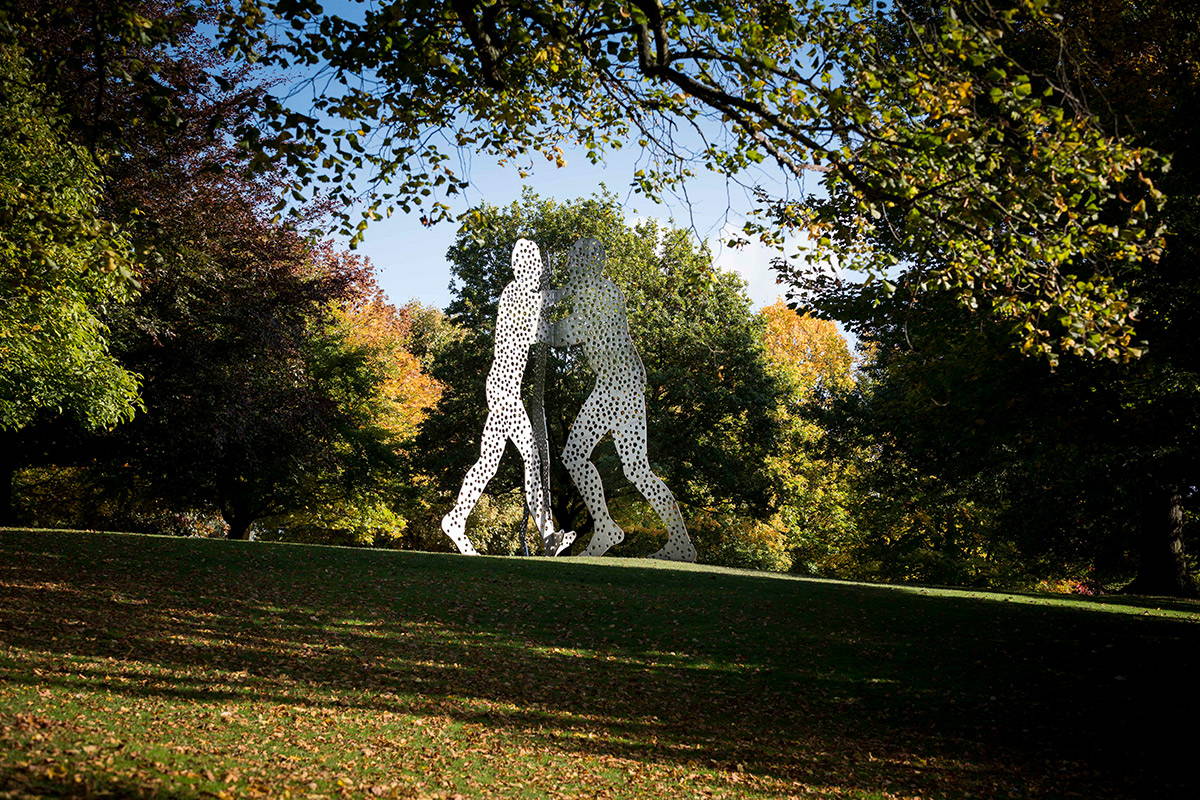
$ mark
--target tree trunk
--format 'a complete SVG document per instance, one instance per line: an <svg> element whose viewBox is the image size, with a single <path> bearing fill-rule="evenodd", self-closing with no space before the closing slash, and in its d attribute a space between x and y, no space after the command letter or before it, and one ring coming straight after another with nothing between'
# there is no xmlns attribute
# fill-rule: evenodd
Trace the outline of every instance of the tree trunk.
<svg viewBox="0 0 1200 800"><path fill-rule="evenodd" d="M592 521L581 498L573 490L573 485L570 490L563 490L554 498L553 511L556 521L561 529L576 532L576 540L562 555L572 555L580 553L587 544L593 526ZM565 485L559 484L560 488Z"/></svg>
<svg viewBox="0 0 1200 800"><path fill-rule="evenodd" d="M222 516L228 527L227 538L233 540L244 540L248 539L250 527L255 519L253 515L240 509L234 509L222 508Z"/></svg>
<svg viewBox="0 0 1200 800"><path fill-rule="evenodd" d="M1183 511L1180 491L1176 487L1154 496L1140 537L1138 573L1135 579L1124 591L1130 593L1179 597L1194 597L1197 593L1196 586L1186 567L1183 544Z"/></svg>
<svg viewBox="0 0 1200 800"><path fill-rule="evenodd" d="M531 515L528 507L528 503L523 502L523 517L520 532L520 555L527 558L530 554L528 543L529 527L531 519Z"/></svg>

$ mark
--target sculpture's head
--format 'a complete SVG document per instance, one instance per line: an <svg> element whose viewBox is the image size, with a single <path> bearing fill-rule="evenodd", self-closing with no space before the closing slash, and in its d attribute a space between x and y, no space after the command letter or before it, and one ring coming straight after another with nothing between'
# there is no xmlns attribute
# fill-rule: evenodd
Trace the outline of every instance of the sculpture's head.
<svg viewBox="0 0 1200 800"><path fill-rule="evenodd" d="M511 257L511 263L514 275L519 284L540 285L545 266L539 248L535 242L525 239L519 239L514 246Z"/></svg>
<svg viewBox="0 0 1200 800"><path fill-rule="evenodd" d="M573 283L584 282L597 279L602 275L604 259L604 247L598 240L591 238L582 238L575 241L568 254L567 269L567 277L569 282Z"/></svg>

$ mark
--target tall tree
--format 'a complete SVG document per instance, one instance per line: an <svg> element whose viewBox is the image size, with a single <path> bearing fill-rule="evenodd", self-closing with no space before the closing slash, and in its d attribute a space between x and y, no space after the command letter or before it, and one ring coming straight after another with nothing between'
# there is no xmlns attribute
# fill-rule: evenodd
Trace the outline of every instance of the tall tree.
<svg viewBox="0 0 1200 800"><path fill-rule="evenodd" d="M779 531L790 560L790 570L847 577L857 530L851 513L851 481L856 466L854 458L828 453L823 429L816 421L815 407L823 404L828 396L849 390L854 384L853 372L854 360L846 340L832 322L798 313L779 300L758 312L763 322L762 333L768 363L784 388L773 412L782 433L766 462L772 473L773 515L768 523Z"/></svg>
<svg viewBox="0 0 1200 800"><path fill-rule="evenodd" d="M234 109L247 107L244 82L233 92L220 92L214 80L221 72L196 32L196 8L169 0L103 0L93 3L45 3L17 0L0 9L0 35L24 52L41 110L26 128L31 131L51 119L70 149L90 164L95 218L123 234L101 247L101 266L117 268L92 270L93 281L113 280L123 273L143 290L181 261L187 269L188 251L205 219L210 228L238 224L226 201L248 185L228 178L240 170L223 168L250 162L243 151L233 151L226 123L237 124ZM20 432L3 434L0 450L7 454L6 473L29 464L86 461L90 456L84 431L73 416L48 413ZM61 313L93 318L108 329L112 355L126 372L132 368L122 352L124 323L133 312L96 294L63 303ZM78 237L88 226L71 231L63 225L64 214L80 203L65 197L61 206L28 218L33 223ZM128 412L137 398L129 372L115 373L98 361L89 375L75 384L82 389L117 374L125 374ZM48 153L37 153L37 168L67 178L80 175L80 168L54 162ZM248 204L264 202L265 180ZM37 385L32 373L22 380L22 387ZM70 355L72 347L54 351L61 357ZM44 283L55 273L40 269ZM30 268L41 269L36 258L27 262ZM130 296L134 283L130 280L123 293ZM244 70L233 70L229 75L244 77ZM5 496L12 482L5 479Z"/></svg>
<svg viewBox="0 0 1200 800"><path fill-rule="evenodd" d="M90 153L70 141L56 109L45 101L45 87L34 82L24 53L0 38L0 430L22 429L39 415L65 411L85 427L109 427L131 417L137 406L137 377L114 359L101 309L128 299L133 289L129 242L100 211L102 186L97 165Z"/></svg>
<svg viewBox="0 0 1200 800"><path fill-rule="evenodd" d="M350 415L358 409L338 401L345 393L374 391L371 374L355 377L365 366L361 352L339 356L345 337L332 327L330 302L349 299L360 278L361 265L315 247L293 235L261 224L253 237L255 250L238 246L249 231L238 230L222 257L197 252L191 271L178 268L149 287L126 325L124 356L144 372L146 412L96 447L105 456L119 458L147 481L152 492L181 507L217 507L227 522L230 538L244 538L254 520L291 509L318 474L328 479L344 473L344 459L368 455L355 443L361 428ZM343 385L348 381L366 381L366 385Z"/></svg>
<svg viewBox="0 0 1200 800"><path fill-rule="evenodd" d="M1200 303L1200 283L1193 267L1200 255L1200 161L1194 145L1200 135L1200 124L1190 110L1200 99L1200 13L1194 4L1173 0L1140 3L1109 0L1099 4L1063 2L1061 30L1075 56L1066 66L1091 108L1115 130L1129 131L1137 143L1145 143L1169 157L1172 169L1158 181L1167 201L1164 208L1166 231L1163 255L1156 269L1138 271L1131 279L1131 294L1139 302L1139 334L1147 344L1147 358L1105 381L1105 390L1118 396L1122 411L1116 435L1128 450L1122 467L1130 495L1141 498L1136 520L1139 573L1131 589L1151 593L1196 593L1183 550L1184 501L1195 503L1194 488L1200 480L1200 422L1194 410L1200 406L1200 358L1193 347L1200 330L1195 310Z"/></svg>
<svg viewBox="0 0 1200 800"><path fill-rule="evenodd" d="M338 458L323 458L324 468L306 469L298 492L292 494L286 511L262 523L283 539L377 545L401 542L413 516L419 516L428 490L405 464L415 433L441 393L441 384L430 377L414 350L418 348L413 319L422 321L427 332L440 312L412 303L397 309L385 297L370 281L348 300L334 306L327 334L306 346L311 363L347 426L329 445Z"/></svg>
<svg viewBox="0 0 1200 800"><path fill-rule="evenodd" d="M915 468L938 477L940 495L985 498L994 521L1008 523L1025 553L1059 552L1060 557L1098 559L1110 577L1128 552L1139 567L1133 590L1182 595L1193 591L1184 550L1183 508L1197 479L1195 412L1200 371L1191 343L1197 333L1191 309L1200 299L1190 265L1197 249L1196 162L1189 146L1199 131L1186 109L1200 90L1194 44L1200 36L1200 13L1170 1L1154 3L1061 3L1058 22L1027 26L1010 37L1007 50L1044 82L1062 88L1047 95L1047 108L1066 119L1087 118L1123 134L1134 147L1170 155L1172 171L1158 178L1156 191L1165 197L1166 233L1154 261L1115 262L1099 254L1059 268L1065 279L1087 283L1095 271L1137 311L1129 342L1132 360L1098 364L1088 349L1058 363L1057 371L1024 361L1009 350L1010 321L982 296L972 309L956 310L952 291L931 291L926 277L944 255L929 251L925 264L906 236L907 219L883 218L871 234L872 245L910 259L913 266L890 277L899 290L893 298L877 284L855 286L818 276L816 302L826 313L844 319L880 347L872 400L859 408L860 419L887 419L892 426L890 438ZM915 18L937 20L960 6L910 2L903 7ZM829 204L846 210L857 202L853 196L833 193ZM1110 216L1121 212L1097 200L1097 214ZM1049 326L1073 326L1072 316L1063 315ZM897 48L919 46L897 36Z"/></svg>
<svg viewBox="0 0 1200 800"><path fill-rule="evenodd" d="M335 254L300 231L273 221L269 210L286 179L286 164L269 164L237 143L235 132L246 120L263 88L249 71L221 59L201 24L207 18L199 4L169 0L106 0L85 4L20 3L4 19L21 36L62 115L65 135L100 162L98 206L111 218L120 220L138 257L139 297L123 307L104 309L117 359L143 376L144 414L109 436L86 436L62 420L13 441L11 452L24 462L81 463L110 474L137 473L139 489L177 508L219 508L234 537L245 536L255 518L295 509L303 498L319 503L376 485L381 465L396 467L395 439L406 424L391 401L400 389L388 385L381 338L366 342L365 325L355 327L347 316L368 284L363 263Z"/></svg>
<svg viewBox="0 0 1200 800"><path fill-rule="evenodd" d="M0 522L16 523L13 499L13 477L30 457L22 442L44 421L62 418L77 428L92 429L112 426L130 418L139 406L138 376L115 357L104 311L129 299L134 289L130 241L103 208L103 185L98 162L94 155L71 140L68 127L44 86L39 84L6 16L0 13Z"/></svg>

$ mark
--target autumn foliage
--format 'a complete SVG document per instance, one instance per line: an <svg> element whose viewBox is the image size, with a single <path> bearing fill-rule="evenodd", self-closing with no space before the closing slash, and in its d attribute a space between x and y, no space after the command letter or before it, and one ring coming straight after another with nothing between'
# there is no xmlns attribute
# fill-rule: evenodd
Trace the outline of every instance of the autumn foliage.
<svg viewBox="0 0 1200 800"><path fill-rule="evenodd" d="M347 344L363 351L374 370L382 376L376 390L380 408L373 420L399 440L406 440L415 435L421 423L441 396L442 384L427 373L422 363L412 351L413 317L421 308L414 303L398 308L391 304L377 287L372 286L357 297L338 305L333 312L337 324L344 328Z"/></svg>
<svg viewBox="0 0 1200 800"><path fill-rule="evenodd" d="M763 340L768 358L783 373L800 394L807 395L815 391L844 389L850 383L853 357L843 336L832 321L797 312L780 299L759 311L765 325Z"/></svg>

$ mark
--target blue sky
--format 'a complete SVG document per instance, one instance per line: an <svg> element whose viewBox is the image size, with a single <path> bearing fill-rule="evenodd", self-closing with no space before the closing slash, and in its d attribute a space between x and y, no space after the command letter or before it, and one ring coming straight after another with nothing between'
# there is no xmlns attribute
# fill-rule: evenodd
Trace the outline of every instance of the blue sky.
<svg viewBox="0 0 1200 800"><path fill-rule="evenodd" d="M452 207L457 214L481 202L500 206L517 200L526 185L543 196L562 200L591 195L605 185L622 200L628 219L652 217L692 230L698 238L711 242L718 266L739 273L747 282L747 292L757 307L770 303L783 292L768 264L776 252L756 243L736 250L720 246L754 206L745 188L727 183L725 179L712 173L698 176L688 185L687 198L669 196L660 206L630 191L628 184L638 162L638 153L627 149L610 153L604 165L592 165L580 151L567 150L567 165L559 168L548 162L534 164L527 178L520 179L514 167L501 167L477 158L471 172L472 189ZM425 228L415 216L398 212L390 218L372 223L358 249L375 263L382 288L393 302L402 303L412 299L443 308L449 301L450 272L445 256L457 229L452 222ZM770 174L755 176L755 183L771 183Z"/></svg>

